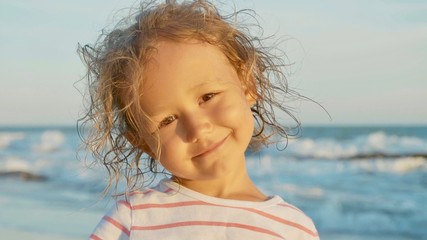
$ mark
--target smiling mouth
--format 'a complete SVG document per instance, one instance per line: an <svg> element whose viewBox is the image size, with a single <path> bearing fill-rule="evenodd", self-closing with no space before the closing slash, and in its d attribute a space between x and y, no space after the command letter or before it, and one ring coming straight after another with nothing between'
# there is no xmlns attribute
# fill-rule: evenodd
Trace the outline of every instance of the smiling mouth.
<svg viewBox="0 0 427 240"><path fill-rule="evenodd" d="M206 157L213 153L221 147L222 147L227 140L230 135L227 135L224 139L218 142L211 145L206 149L204 150L200 153L193 157L193 159L197 158L201 158Z"/></svg>

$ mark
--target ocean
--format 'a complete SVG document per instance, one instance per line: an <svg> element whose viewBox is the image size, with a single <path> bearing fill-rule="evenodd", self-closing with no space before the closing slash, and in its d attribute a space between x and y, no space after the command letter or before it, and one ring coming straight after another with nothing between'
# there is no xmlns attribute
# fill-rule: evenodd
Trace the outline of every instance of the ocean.
<svg viewBox="0 0 427 240"><path fill-rule="evenodd" d="M281 196L287 201L299 207L314 220L322 239L327 240L348 239L352 240L365 239L427 239L427 126L399 127L303 127L300 137L288 140L286 150L279 150L284 146L272 146L259 152L247 154L247 164L250 174L255 183L267 194ZM90 158L85 162L77 152L80 140L75 127L0 127L0 239L86 239L103 215L114 202L109 198L101 198L101 194L106 182L105 169L91 165Z"/></svg>

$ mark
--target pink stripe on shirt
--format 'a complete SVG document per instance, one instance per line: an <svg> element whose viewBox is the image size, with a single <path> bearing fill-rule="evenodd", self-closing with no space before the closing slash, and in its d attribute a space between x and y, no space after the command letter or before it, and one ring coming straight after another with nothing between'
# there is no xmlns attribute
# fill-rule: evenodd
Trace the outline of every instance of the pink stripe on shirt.
<svg viewBox="0 0 427 240"><path fill-rule="evenodd" d="M123 205L128 208L131 209L132 209L132 208L129 202L128 202L124 200L121 200L116 203Z"/></svg>
<svg viewBox="0 0 427 240"><path fill-rule="evenodd" d="M90 237L90 239L95 240L103 240L101 238L94 234L91 234Z"/></svg>
<svg viewBox="0 0 427 240"><path fill-rule="evenodd" d="M310 235L314 237L318 237L318 233L312 231L306 227L300 224L284 219L265 212L260 211L255 209L245 208L247 210L265 217L278 222L297 228L300 230L305 232Z"/></svg>
<svg viewBox="0 0 427 240"><path fill-rule="evenodd" d="M301 210L296 207L289 204L281 203L277 204L280 206L291 208L302 213L303 213Z"/></svg>
<svg viewBox="0 0 427 240"><path fill-rule="evenodd" d="M142 204L136 205L131 208L134 210L138 210L150 208L166 208L181 207L185 206L204 205L211 205L212 207L212 204L210 204L200 201L188 201L184 202L167 203L163 204Z"/></svg>
<svg viewBox="0 0 427 240"><path fill-rule="evenodd" d="M103 219L110 223L119 229L128 236L130 236L130 231L125 227L118 222L112 218L108 216L104 216Z"/></svg>
<svg viewBox="0 0 427 240"><path fill-rule="evenodd" d="M284 238L276 233L266 229L258 227L243 224L237 223L222 222L206 221L188 221L184 222L178 222L167 224L160 225L146 226L132 226L131 230L159 230L169 228L174 228L192 226L210 226L227 227L231 227L245 229L256 232L267 234L284 239Z"/></svg>
<svg viewBox="0 0 427 240"><path fill-rule="evenodd" d="M144 191L134 191L129 193L128 196L140 195L144 195L152 192L156 192L156 191L152 189L148 189ZM167 193L168 193L173 190L172 188L168 188L165 190L160 192Z"/></svg>

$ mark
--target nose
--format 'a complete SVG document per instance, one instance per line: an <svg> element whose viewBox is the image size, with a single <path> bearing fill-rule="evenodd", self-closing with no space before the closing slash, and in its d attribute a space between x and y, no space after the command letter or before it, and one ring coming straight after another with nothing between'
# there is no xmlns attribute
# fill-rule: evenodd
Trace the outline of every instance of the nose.
<svg viewBox="0 0 427 240"><path fill-rule="evenodd" d="M207 114L202 111L199 111L188 114L181 118L182 122L182 126L184 134L184 139L188 142L194 143L198 141L212 131L213 126L210 118Z"/></svg>

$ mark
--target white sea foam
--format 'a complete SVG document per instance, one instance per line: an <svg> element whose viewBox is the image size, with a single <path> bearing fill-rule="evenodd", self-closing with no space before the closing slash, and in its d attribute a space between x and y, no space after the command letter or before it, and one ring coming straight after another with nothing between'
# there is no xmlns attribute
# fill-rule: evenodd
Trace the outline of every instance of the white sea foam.
<svg viewBox="0 0 427 240"><path fill-rule="evenodd" d="M0 132L0 149L5 149L14 141L16 141L21 140L25 138L25 134L22 132Z"/></svg>
<svg viewBox="0 0 427 240"><path fill-rule="evenodd" d="M402 174L414 171L421 169L427 169L427 160L422 157L404 157L393 160L389 160L377 159L373 161L359 161L359 167L365 171L372 172L388 172L393 173Z"/></svg>
<svg viewBox="0 0 427 240"><path fill-rule="evenodd" d="M39 143L33 145L33 150L40 152L50 152L58 150L64 142L65 138L64 134L60 131L46 131L42 133Z"/></svg>
<svg viewBox="0 0 427 240"><path fill-rule="evenodd" d="M370 151L378 151L399 153L400 152L412 152L410 151L427 152L427 143L421 139L414 137L401 137L394 135L387 135L386 133L379 131L381 132L375 132L368 135L367 138L363 137L359 140L360 144L365 150ZM365 142L365 144L362 143Z"/></svg>
<svg viewBox="0 0 427 240"><path fill-rule="evenodd" d="M49 160L41 159L33 161L29 161L16 156L9 156L0 160L0 171L7 172L35 172L48 171L53 168L52 167L52 162Z"/></svg>
<svg viewBox="0 0 427 240"><path fill-rule="evenodd" d="M356 155L359 151L356 145L352 144L343 144L331 139L321 139L317 140L307 139L302 139L304 140L293 142L295 143L290 144L289 151L293 153L297 156L301 156L302 157L306 156L318 158L324 158L331 159L339 157L350 157Z"/></svg>
<svg viewBox="0 0 427 240"><path fill-rule="evenodd" d="M290 141L289 146L286 150L289 154L300 157L306 157L327 159L350 158L356 158L371 154L396 155L427 154L427 141L416 137L407 137L403 136L389 135L381 131L377 132L374 132L368 135L361 136L348 140L341 140L325 138L316 139L304 138Z"/></svg>
<svg viewBox="0 0 427 240"><path fill-rule="evenodd" d="M399 173L403 173L415 170L426 167L426 159L425 159L421 157L407 157L405 158L401 158L396 160L393 165L391 169L395 172Z"/></svg>
<svg viewBox="0 0 427 240"><path fill-rule="evenodd" d="M2 159L2 161L0 161L0 171L10 172L13 171L22 171L27 172L32 170L32 168L31 164L27 161L21 158L13 156L12 156L5 159Z"/></svg>

